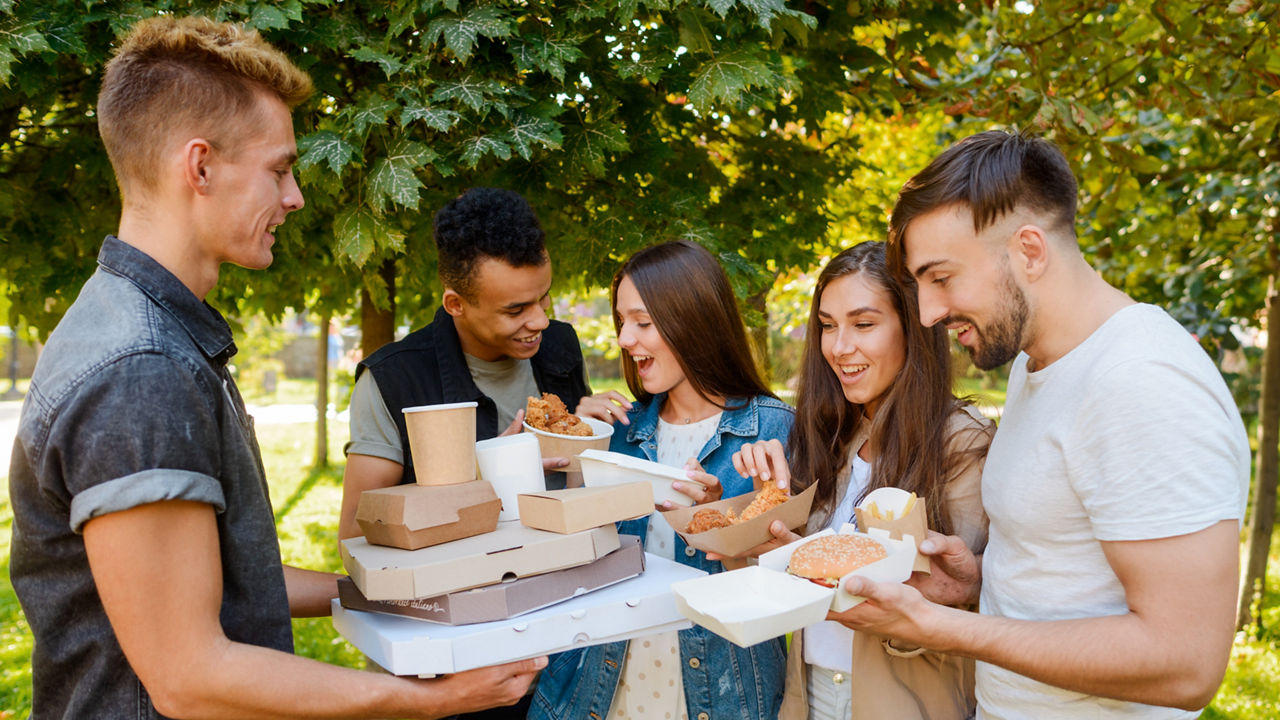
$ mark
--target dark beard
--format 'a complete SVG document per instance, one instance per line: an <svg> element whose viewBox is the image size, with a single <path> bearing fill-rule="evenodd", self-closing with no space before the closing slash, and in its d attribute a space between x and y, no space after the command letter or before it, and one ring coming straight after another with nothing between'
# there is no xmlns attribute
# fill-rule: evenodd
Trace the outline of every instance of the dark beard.
<svg viewBox="0 0 1280 720"><path fill-rule="evenodd" d="M983 370L992 370L1013 360L1021 350L1029 311L1025 296L1013 281L1012 275L1006 272L1003 277L1003 301L1000 308L1000 315L988 326L982 329L979 335L981 342L975 347L968 348L975 366Z"/></svg>

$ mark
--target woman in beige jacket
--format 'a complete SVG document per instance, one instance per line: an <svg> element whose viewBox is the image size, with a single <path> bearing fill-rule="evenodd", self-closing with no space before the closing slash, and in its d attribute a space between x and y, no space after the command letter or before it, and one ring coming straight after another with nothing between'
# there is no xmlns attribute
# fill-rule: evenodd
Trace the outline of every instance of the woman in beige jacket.
<svg viewBox="0 0 1280 720"><path fill-rule="evenodd" d="M781 443L773 441L744 446L734 458L740 472L790 485L795 492L818 483L806 534L853 521L853 506L871 490L892 485L915 493L925 501L931 530L960 537L979 555L987 542L987 522L980 499L981 465L995 427L951 392L950 341L942 325L926 328L919 323L915 291L894 281L885 267L883 244L868 241L840 253L822 270L815 288L798 391L796 421L790 440L790 464ZM896 647L878 638L826 620L792 635L781 720L907 719L962 720L974 714L973 661L908 647ZM754 550L752 555L798 538L776 523L777 540Z"/></svg>

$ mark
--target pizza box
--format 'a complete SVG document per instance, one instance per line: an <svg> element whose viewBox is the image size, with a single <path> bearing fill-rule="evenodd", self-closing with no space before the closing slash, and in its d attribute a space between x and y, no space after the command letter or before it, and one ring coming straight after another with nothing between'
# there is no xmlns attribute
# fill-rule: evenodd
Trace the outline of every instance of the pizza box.
<svg viewBox="0 0 1280 720"><path fill-rule="evenodd" d="M558 534L526 527L517 520L503 522L492 532L416 550L406 550L369 544L363 537L342 540L340 547L344 569L368 600L411 600L496 584L508 579L525 577L590 563L620 547L616 529L612 525L572 534Z"/></svg>
<svg viewBox="0 0 1280 720"><path fill-rule="evenodd" d="M413 550L493 531L497 525L501 508L501 501L490 483L483 480L443 485L428 485L410 484L365 491L360 496L356 518L366 539L373 544Z"/></svg>
<svg viewBox="0 0 1280 720"><path fill-rule="evenodd" d="M335 599L332 604L333 623L339 633L382 668L396 675L431 676L452 673L584 647L691 627L678 608L671 590L673 584L705 575L704 571L647 554L644 574L519 617L475 625L447 626L404 617L346 609Z"/></svg>
<svg viewBox="0 0 1280 720"><path fill-rule="evenodd" d="M373 601L366 599L349 577L339 579L339 598L343 608L397 615L448 625L460 625L495 621L525 614L639 575L644 569L644 555L638 536L621 535L618 549L591 563L484 587L415 600Z"/></svg>
<svg viewBox="0 0 1280 720"><path fill-rule="evenodd" d="M519 505L519 519L525 526L559 533L570 533L649 515L654 511L650 485L644 482L634 482L619 485L575 488L520 494L517 498Z"/></svg>
<svg viewBox="0 0 1280 720"><path fill-rule="evenodd" d="M750 520L725 527L697 533L684 532L695 513L705 509L715 509L725 513L731 509L738 515L753 501L757 493L753 492L714 502L688 507L679 507L661 514L690 547L731 557L737 556L756 546L774 538L768 528L774 520L780 520L791 530L802 527L806 524L817 486L816 482L798 495Z"/></svg>
<svg viewBox="0 0 1280 720"><path fill-rule="evenodd" d="M649 482L652 487L654 506L660 506L667 499L676 505L689 506L695 503L691 497L672 488L672 481L698 484L687 477L685 470L615 452L588 449L578 455L585 486L594 487L642 481Z"/></svg>
<svg viewBox="0 0 1280 720"><path fill-rule="evenodd" d="M827 611L842 612L862 602L864 598L851 595L843 589L844 581L856 575L882 582L902 582L910 577L916 553L914 538L907 536L900 540L893 540L886 531L874 530L865 534L884 545L888 554L885 558L848 573L840 579L840 588L827 588L786 573L791 554L800 546L819 537L835 534L828 529L759 556L758 565L682 582L671 587L683 615L710 631L740 646L745 647L804 628L826 618ZM839 532L860 534L852 524L844 524Z"/></svg>

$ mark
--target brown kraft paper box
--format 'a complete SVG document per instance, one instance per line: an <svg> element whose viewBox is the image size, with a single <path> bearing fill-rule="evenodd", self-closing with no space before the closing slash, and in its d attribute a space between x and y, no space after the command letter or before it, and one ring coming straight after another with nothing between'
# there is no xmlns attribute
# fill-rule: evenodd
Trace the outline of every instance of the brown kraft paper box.
<svg viewBox="0 0 1280 720"><path fill-rule="evenodd" d="M520 521L528 527L560 533L571 533L649 515L654 511L651 487L646 481L619 485L588 488L584 487L524 494L518 495Z"/></svg>
<svg viewBox="0 0 1280 720"><path fill-rule="evenodd" d="M356 519L369 543L409 550L414 550L493 531L497 525L502 503L489 483L481 479L467 483L434 486L418 485L405 485L366 491L361 494Z"/></svg>
<svg viewBox="0 0 1280 720"><path fill-rule="evenodd" d="M755 499L755 492L711 503L673 509L662 513L664 517L689 546L701 550L731 556L736 556L773 538L768 529L773 520L781 520L789 530L803 527L807 521L816 488L816 484L785 502L750 520L726 527L698 533L686 533L685 529L696 512L706 509L716 509L726 514L731 509L738 515Z"/></svg>
<svg viewBox="0 0 1280 720"><path fill-rule="evenodd" d="M861 504L855 508L855 516L859 530L866 532L873 527L889 532L892 539L901 540L905 534L914 537L917 548L927 535L927 524L924 498L918 498L909 512L900 517L896 511L894 519L886 519L882 517L874 517L869 510L869 498L864 498ZM914 572L930 573L930 558L917 552L913 567Z"/></svg>
<svg viewBox="0 0 1280 720"><path fill-rule="evenodd" d="M618 549L589 564L479 588L415 600L389 601L371 601L366 599L350 578L339 579L339 596L342 606L351 609L405 616L446 625L462 625L495 621L519 616L639 575L644 569L644 554L637 536L621 535Z"/></svg>

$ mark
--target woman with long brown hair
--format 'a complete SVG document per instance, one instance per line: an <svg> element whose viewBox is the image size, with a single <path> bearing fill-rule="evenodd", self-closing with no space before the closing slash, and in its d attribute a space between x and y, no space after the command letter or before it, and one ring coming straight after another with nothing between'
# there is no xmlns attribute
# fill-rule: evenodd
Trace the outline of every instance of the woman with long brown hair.
<svg viewBox="0 0 1280 720"><path fill-rule="evenodd" d="M773 395L763 381L752 358L733 292L722 267L711 253L694 243L679 241L646 248L627 260L615 276L610 295L625 379L636 400L615 425L610 450L686 469L687 476L698 483L674 482L673 487L701 503L753 492L753 480L734 471L733 456L745 443L762 440L785 442L793 422L793 411ZM538 684L529 716L532 720L593 718L597 720L699 719L728 717L775 718L782 698L786 648L780 637L743 649L697 626L689 629L553 655ZM647 552L711 572L722 571L722 564L687 546L659 514L618 524L620 532L640 536Z"/></svg>
<svg viewBox="0 0 1280 720"><path fill-rule="evenodd" d="M790 438L790 463L780 442L745 445L733 459L740 472L789 485L794 492L818 484L806 534L854 521L853 507L874 488L895 487L916 493L925 502L931 530L961 537L976 554L986 545L987 524L980 497L981 465L994 430L992 423L951 393L950 343L943 326L924 327L919 321L915 290L896 281L887 270L883 244L866 241L839 254L823 268L814 291L798 391L796 422ZM828 620L793 635L782 719L900 718L963 719L974 713L972 660L891 645ZM776 543L799 539L775 522Z"/></svg>

